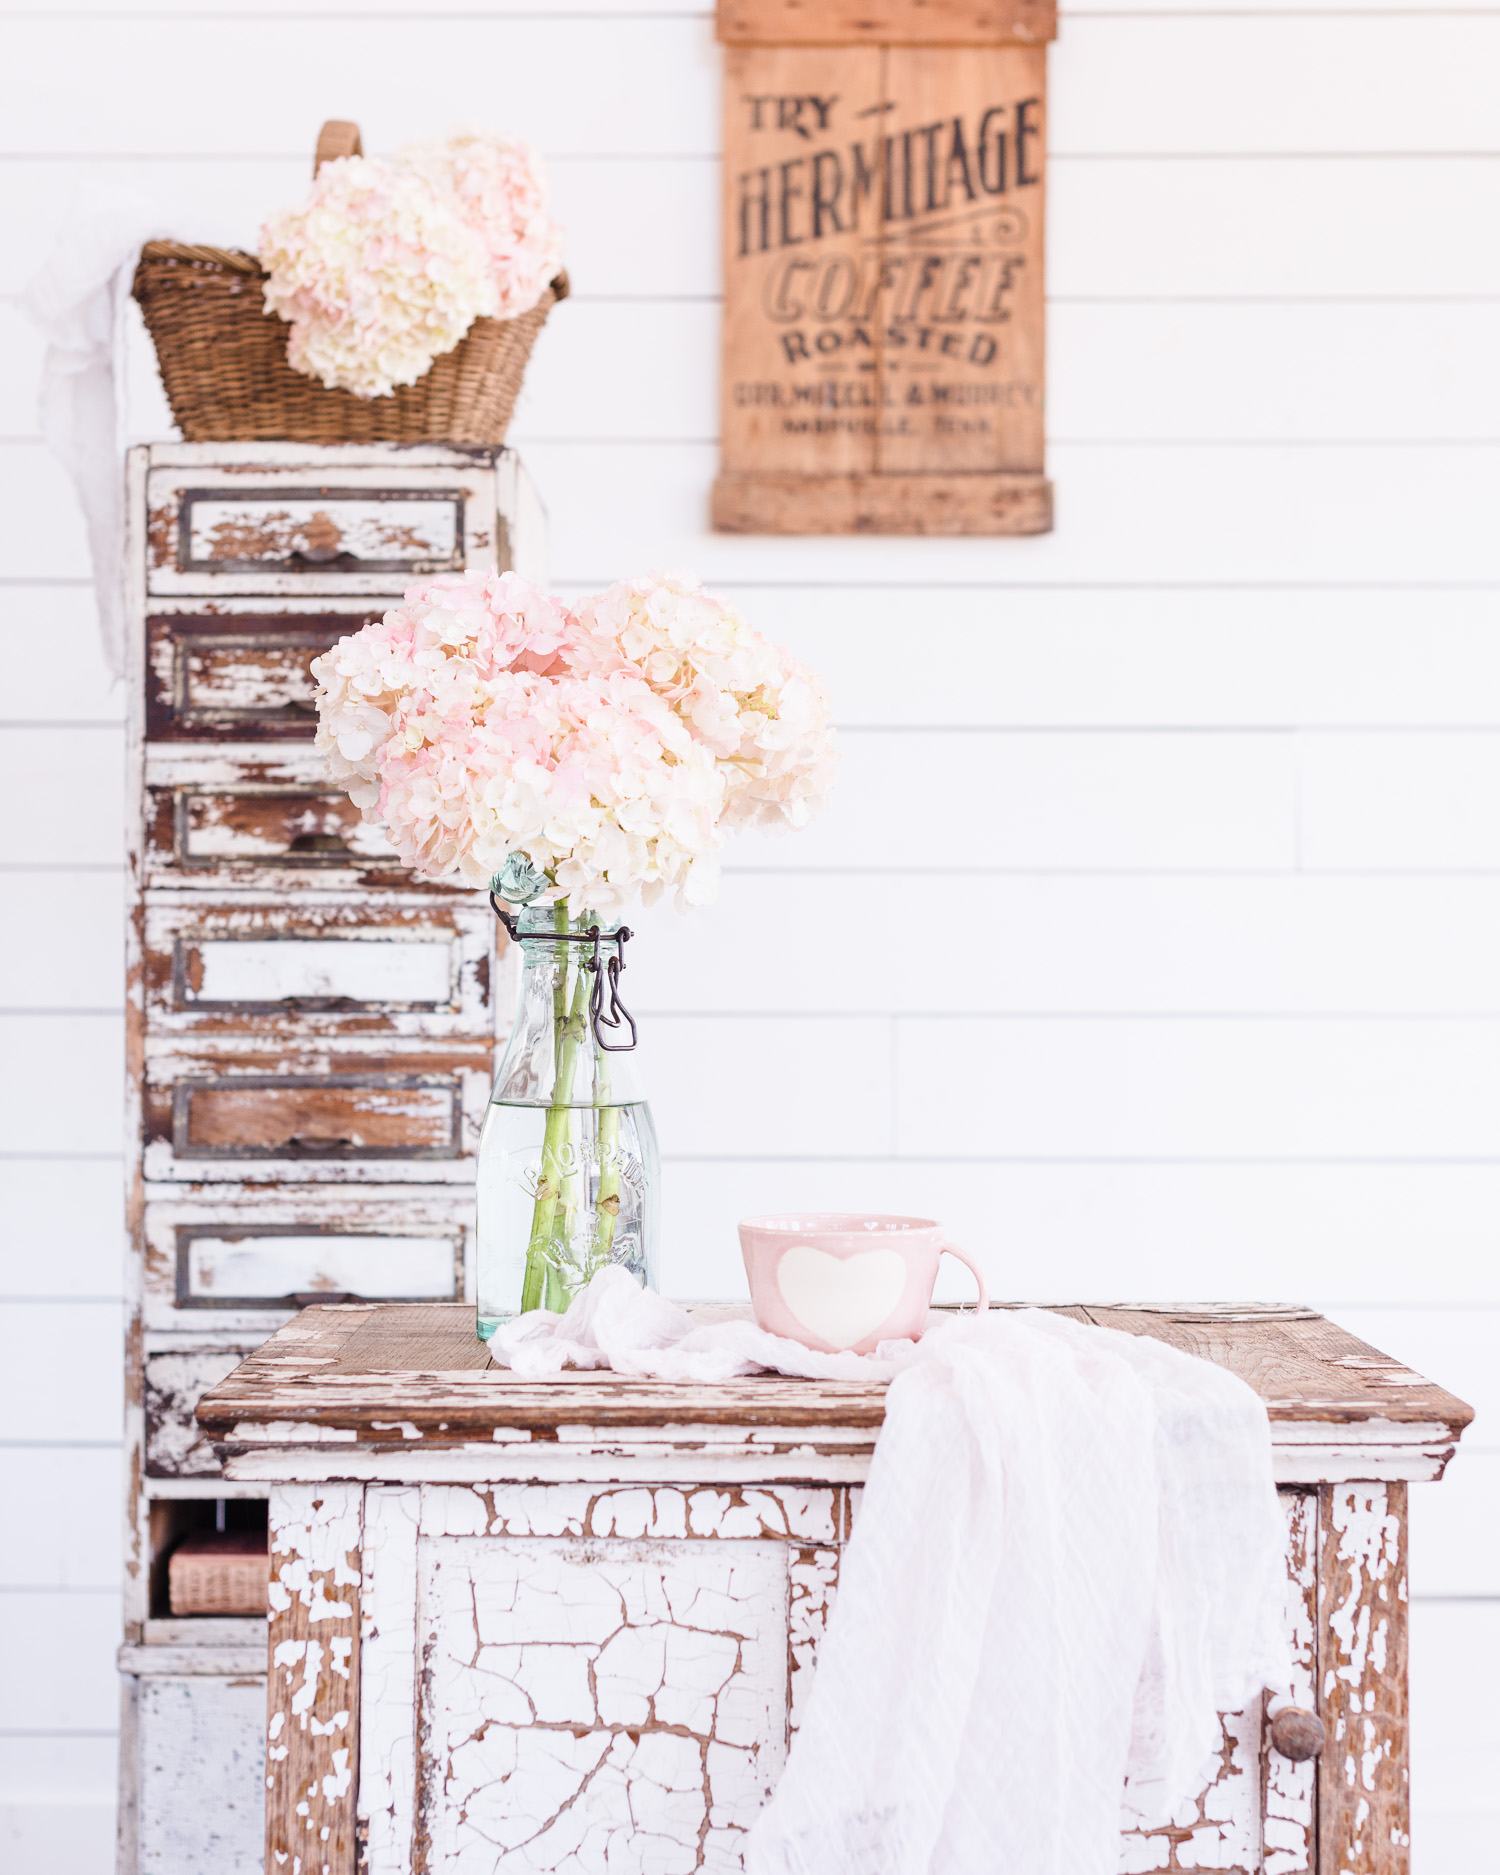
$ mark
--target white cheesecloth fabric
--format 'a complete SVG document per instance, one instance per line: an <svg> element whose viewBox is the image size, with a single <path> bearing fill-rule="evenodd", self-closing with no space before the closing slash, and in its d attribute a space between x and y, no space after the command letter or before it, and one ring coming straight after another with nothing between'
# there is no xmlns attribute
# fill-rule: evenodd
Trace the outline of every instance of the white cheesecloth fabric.
<svg viewBox="0 0 1500 1875"><path fill-rule="evenodd" d="M490 1352L520 1376L543 1377L570 1365L679 1380L716 1380L767 1370L813 1378L891 1379L885 1414L807 1705L784 1773L745 1842L746 1875L1116 1875L1121 1825L1166 1823L1212 1781L1223 1738L1218 1713L1242 1710L1266 1688L1286 1694L1284 1527L1274 1486L1265 1406L1236 1375L1160 1343L1027 1308L956 1318L935 1312L920 1343L884 1343L876 1356L820 1355L758 1329L747 1308L684 1311L614 1270L603 1271L563 1316L535 1312L497 1330Z"/></svg>
<svg viewBox="0 0 1500 1875"><path fill-rule="evenodd" d="M223 232L210 231L201 212L181 203L167 204L120 185L94 181L78 191L62 219L60 235L46 263L25 288L22 304L47 337L38 408L42 434L73 479L85 518L104 652L111 675L122 676L124 659L124 454L128 433L125 315L140 248L148 240L168 235L187 242L224 244Z"/></svg>

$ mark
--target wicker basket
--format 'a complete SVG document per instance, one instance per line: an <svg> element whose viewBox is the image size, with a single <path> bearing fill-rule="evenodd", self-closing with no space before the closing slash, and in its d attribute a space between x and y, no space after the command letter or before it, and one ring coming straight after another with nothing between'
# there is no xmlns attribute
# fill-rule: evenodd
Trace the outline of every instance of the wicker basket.
<svg viewBox="0 0 1500 1875"><path fill-rule="evenodd" d="M144 246L132 287L156 348L161 375L174 418L187 442L283 440L320 444L385 441L497 444L503 442L534 341L552 306L569 292L566 274L559 274L534 308L512 320L476 319L454 351L437 358L422 378L386 397L364 400L291 369L286 357L287 324L263 308L264 272L255 258L242 252L156 241ZM319 141L319 163L332 154L358 153L358 133L354 126L329 124ZM333 132L353 133L339 148Z"/></svg>
<svg viewBox="0 0 1500 1875"><path fill-rule="evenodd" d="M265 1615L268 1597L269 1561L266 1533L232 1532L190 1536L172 1551L168 1567L169 1608L173 1616L226 1615Z"/></svg>

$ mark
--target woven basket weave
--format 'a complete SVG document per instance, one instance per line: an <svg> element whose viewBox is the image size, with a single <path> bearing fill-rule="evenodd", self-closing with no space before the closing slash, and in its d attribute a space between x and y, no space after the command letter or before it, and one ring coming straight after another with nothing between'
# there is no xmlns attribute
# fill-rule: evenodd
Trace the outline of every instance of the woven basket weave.
<svg viewBox="0 0 1500 1875"><path fill-rule="evenodd" d="M285 352L289 325L263 308L264 272L256 259L244 252L155 241L144 246L132 287L152 337L173 416L187 442L282 440L321 444L382 441L499 444L504 440L532 346L552 306L569 292L566 273L557 276L535 307L513 320L476 319L455 350L437 358L422 378L386 397L364 400L291 369ZM353 131L351 154L359 151L355 126L328 125L318 148L323 161L329 131Z"/></svg>

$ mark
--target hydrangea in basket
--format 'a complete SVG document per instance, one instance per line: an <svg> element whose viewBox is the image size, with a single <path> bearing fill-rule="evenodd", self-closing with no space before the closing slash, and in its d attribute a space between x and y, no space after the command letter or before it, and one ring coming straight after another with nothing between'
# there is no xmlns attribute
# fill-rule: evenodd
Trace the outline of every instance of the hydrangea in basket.
<svg viewBox="0 0 1500 1875"><path fill-rule="evenodd" d="M536 305L561 264L561 233L549 214L539 161L525 141L489 133L467 132L448 139L410 144L391 163L354 154L322 164L306 205L271 216L261 233L260 258L266 270L265 307L290 323L287 358L293 368L361 398L386 397L423 377L438 356L453 351L478 318L514 319Z"/></svg>
<svg viewBox="0 0 1500 1875"><path fill-rule="evenodd" d="M152 336L172 413L186 441L285 440L330 444L359 441L502 443L531 349L551 306L568 294L559 229L550 213L540 161L524 141L486 131L467 131L443 140L413 143L388 160L364 157L356 124L335 120L322 127L311 194L302 206L272 214L262 230L257 254L152 239L141 251L133 288Z"/></svg>
<svg viewBox="0 0 1500 1875"><path fill-rule="evenodd" d="M600 1267L615 1262L655 1285L658 1194L655 1134L633 1057L635 1027L620 997L628 905L673 892L680 910L709 902L716 893L719 850L731 830L802 828L822 806L837 767L826 696L817 678L686 575L624 581L573 609L510 573L440 578L409 591L405 603L316 659L320 748L366 820L383 824L400 857L423 875L487 889L522 951L521 1003L482 1134L478 1180L478 1327L482 1337L522 1309L563 1307Z"/></svg>

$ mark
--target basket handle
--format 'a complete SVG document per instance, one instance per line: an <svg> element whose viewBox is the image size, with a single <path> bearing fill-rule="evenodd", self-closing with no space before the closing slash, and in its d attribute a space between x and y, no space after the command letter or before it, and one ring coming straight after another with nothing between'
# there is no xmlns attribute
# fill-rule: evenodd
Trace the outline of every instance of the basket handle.
<svg viewBox="0 0 1500 1875"><path fill-rule="evenodd" d="M326 120L320 129L316 145L314 167L315 178L324 163L341 158L363 155L360 129L356 123L345 120Z"/></svg>

